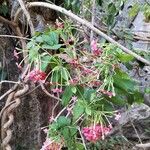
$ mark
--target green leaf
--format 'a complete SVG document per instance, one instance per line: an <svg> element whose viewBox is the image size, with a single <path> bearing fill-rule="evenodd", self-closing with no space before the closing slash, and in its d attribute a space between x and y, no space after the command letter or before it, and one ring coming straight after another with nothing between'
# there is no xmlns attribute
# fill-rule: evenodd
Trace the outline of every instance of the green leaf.
<svg viewBox="0 0 150 150"><path fill-rule="evenodd" d="M51 46L58 45L59 41L59 37L57 33L55 32L51 32L47 34L46 33L41 36L43 38L38 40L43 40L44 44L47 45Z"/></svg>
<svg viewBox="0 0 150 150"><path fill-rule="evenodd" d="M132 94L128 94L127 96L127 100L129 104L132 104L136 102L137 103L142 103L144 101L143 96L140 92L136 91Z"/></svg>
<svg viewBox="0 0 150 150"><path fill-rule="evenodd" d="M73 95L72 88L72 86L67 86L65 89L65 90L62 97L62 105L64 106L68 105L68 104L70 100Z"/></svg>
<svg viewBox="0 0 150 150"><path fill-rule="evenodd" d="M114 77L115 78L126 79L130 79L129 75L125 72L120 69L117 69L115 70L116 74Z"/></svg>
<svg viewBox="0 0 150 150"><path fill-rule="evenodd" d="M101 6L103 2L103 0L97 0L97 3Z"/></svg>
<svg viewBox="0 0 150 150"><path fill-rule="evenodd" d="M37 36L35 39L36 42L42 43L44 41L42 36L40 35L41 36Z"/></svg>
<svg viewBox="0 0 150 150"><path fill-rule="evenodd" d="M146 95L147 94L150 94L150 87L147 87L145 90Z"/></svg>
<svg viewBox="0 0 150 150"><path fill-rule="evenodd" d="M134 91L135 87L135 85L136 85L134 81L127 79L114 78L114 84L115 86L120 88L126 91L126 92L130 92Z"/></svg>
<svg viewBox="0 0 150 150"><path fill-rule="evenodd" d="M99 101L96 102L94 106L91 106L94 108L91 108L99 111L114 111L114 108L110 99L107 99L105 95L104 98ZM93 112L93 111L92 110L92 112Z"/></svg>
<svg viewBox="0 0 150 150"><path fill-rule="evenodd" d="M83 105L82 106L79 102L77 103L76 104L73 109L73 115L74 121L78 119L84 112L85 109Z"/></svg>
<svg viewBox="0 0 150 150"><path fill-rule="evenodd" d="M55 32L50 32L49 37L50 35L51 42L54 44L52 45L57 45L59 42L59 37L57 33Z"/></svg>
<svg viewBox="0 0 150 150"><path fill-rule="evenodd" d="M55 67L52 72L51 81L55 83L59 83L60 78L61 78L60 74L59 67Z"/></svg>
<svg viewBox="0 0 150 150"><path fill-rule="evenodd" d="M78 142L77 144L76 142L76 149L79 150L85 150L84 145L83 144Z"/></svg>
<svg viewBox="0 0 150 150"><path fill-rule="evenodd" d="M69 74L67 69L63 67L62 69L61 67L61 72L62 78L66 80L68 83L69 78Z"/></svg>
<svg viewBox="0 0 150 150"><path fill-rule="evenodd" d="M114 3L110 3L108 6L108 14L111 14L113 17L117 12L117 11L116 7Z"/></svg>
<svg viewBox="0 0 150 150"><path fill-rule="evenodd" d="M129 11L129 17L135 17L137 14L140 8L139 4L137 3L135 3Z"/></svg>
<svg viewBox="0 0 150 150"><path fill-rule="evenodd" d="M76 86L77 91L76 94L78 97L79 98L81 98L81 100L84 96L84 88L81 86Z"/></svg>
<svg viewBox="0 0 150 150"><path fill-rule="evenodd" d="M35 46L35 42L33 41L31 41L27 43L27 49L30 49Z"/></svg>
<svg viewBox="0 0 150 150"><path fill-rule="evenodd" d="M128 54L122 53L123 54L118 54L117 56L121 62L128 62L134 59L134 57Z"/></svg>
<svg viewBox="0 0 150 150"><path fill-rule="evenodd" d="M77 133L77 129L74 127L69 126L71 127L69 127L67 126L63 128L61 132L63 136L65 139L66 141L67 139L67 141L72 139L76 134Z"/></svg>
<svg viewBox="0 0 150 150"><path fill-rule="evenodd" d="M66 116L61 116L56 120L58 121L56 121L59 127L60 128L64 128L62 127L69 126L71 124L71 120L70 119L65 117Z"/></svg>
<svg viewBox="0 0 150 150"><path fill-rule="evenodd" d="M94 99L96 92L96 90L87 88L86 90L85 88L84 97L87 101L92 101Z"/></svg>
<svg viewBox="0 0 150 150"><path fill-rule="evenodd" d="M29 59L32 61L36 60L37 59L38 59L39 54L38 50L41 49L37 46L33 46L35 47L32 47L32 49L30 49L29 54Z"/></svg>
<svg viewBox="0 0 150 150"><path fill-rule="evenodd" d="M90 116L91 116L92 112L92 111L90 107L86 107L85 109L85 113Z"/></svg>
<svg viewBox="0 0 150 150"><path fill-rule="evenodd" d="M110 101L111 102L116 105L122 106L126 104L125 97L119 96L121 95L116 95L116 96L111 98Z"/></svg>
<svg viewBox="0 0 150 150"><path fill-rule="evenodd" d="M106 22L109 27L113 27L113 26L115 22L115 20L114 15L110 14L108 14L106 18Z"/></svg>
<svg viewBox="0 0 150 150"><path fill-rule="evenodd" d="M45 71L48 65L49 64L52 57L52 56L47 55L47 56L44 55L41 59L42 62L41 67L42 71Z"/></svg>
<svg viewBox="0 0 150 150"><path fill-rule="evenodd" d="M59 49L62 45L62 44L53 45L53 46L45 44L42 44L41 48L42 47L44 49L48 49L55 50Z"/></svg>
<svg viewBox="0 0 150 150"><path fill-rule="evenodd" d="M74 94L78 91L77 90L76 87L72 87L71 89Z"/></svg>
<svg viewBox="0 0 150 150"><path fill-rule="evenodd" d="M8 7L6 2L4 1L0 7L0 14L3 14L5 17L9 11Z"/></svg>

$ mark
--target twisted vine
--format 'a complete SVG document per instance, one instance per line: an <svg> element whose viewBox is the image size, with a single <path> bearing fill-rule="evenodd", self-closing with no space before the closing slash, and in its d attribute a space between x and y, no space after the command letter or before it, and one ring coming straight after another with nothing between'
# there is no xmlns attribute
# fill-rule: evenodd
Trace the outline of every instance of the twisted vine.
<svg viewBox="0 0 150 150"><path fill-rule="evenodd" d="M1 146L3 149L4 150L11 150L11 145L10 147L9 143L12 137L12 129L11 131L10 127L14 121L14 118L13 111L20 105L21 101L20 97L26 93L27 93L29 89L29 85L27 84L25 84L23 88L19 90L14 91L8 95L8 96L5 106L6 109L3 111L1 115L2 115L1 124L1 136L2 142ZM8 104L13 103L10 105ZM11 102L14 101L14 103Z"/></svg>

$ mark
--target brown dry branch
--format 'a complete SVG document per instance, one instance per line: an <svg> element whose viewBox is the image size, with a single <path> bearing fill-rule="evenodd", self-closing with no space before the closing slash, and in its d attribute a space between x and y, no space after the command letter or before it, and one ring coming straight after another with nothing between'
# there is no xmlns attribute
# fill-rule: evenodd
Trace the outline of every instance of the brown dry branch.
<svg viewBox="0 0 150 150"><path fill-rule="evenodd" d="M59 6L52 4L44 2L31 2L27 4L28 9L29 8L34 7L44 7L52 9L56 11L58 11L66 15L80 23L85 26L92 30L96 33L104 38L108 41L114 44L120 48L125 52L131 55L137 59L138 60L148 65L150 65L150 61L147 60L130 50L119 43L117 42L113 39L95 27L89 22L88 21L83 19L72 13L72 12L65 9ZM22 9L18 9L15 15L15 19L13 20L17 19L19 14L20 14L21 10Z"/></svg>
<svg viewBox="0 0 150 150"><path fill-rule="evenodd" d="M14 86L5 93L0 97L0 101L8 95L14 91L15 91L18 86L18 84L15 84Z"/></svg>
<svg viewBox="0 0 150 150"><path fill-rule="evenodd" d="M14 100L12 101L7 105L4 106L0 112L0 118L1 118L4 112L8 107L14 103L16 102Z"/></svg>
<svg viewBox="0 0 150 150"><path fill-rule="evenodd" d="M27 21L29 25L31 33L32 37L33 36L35 32L33 24L29 13L26 8L25 4L24 4L23 0L17 0L19 3L23 12L25 15L27 19Z"/></svg>

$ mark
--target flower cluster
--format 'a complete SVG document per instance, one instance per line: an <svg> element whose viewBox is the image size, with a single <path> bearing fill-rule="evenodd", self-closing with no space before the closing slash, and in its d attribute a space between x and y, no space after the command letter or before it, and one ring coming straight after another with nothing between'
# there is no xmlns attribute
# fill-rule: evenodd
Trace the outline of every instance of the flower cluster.
<svg viewBox="0 0 150 150"><path fill-rule="evenodd" d="M62 93L62 89L60 88L57 88L50 90L54 93Z"/></svg>
<svg viewBox="0 0 150 150"><path fill-rule="evenodd" d="M114 119L118 121L121 117L121 113L119 112L118 111L115 115L115 118Z"/></svg>
<svg viewBox="0 0 150 150"><path fill-rule="evenodd" d="M46 73L42 71L35 69L33 69L29 74L28 76L30 80L31 80L35 83L40 81L44 81L46 77Z"/></svg>
<svg viewBox="0 0 150 150"><path fill-rule="evenodd" d="M58 22L60 21L56 20L55 27L58 29L63 29L64 27L64 23L62 22Z"/></svg>
<svg viewBox="0 0 150 150"><path fill-rule="evenodd" d="M46 140L43 144L42 148L39 150L56 150L61 149L62 145L57 143L53 142L52 141L50 138L46 138Z"/></svg>
<svg viewBox="0 0 150 150"><path fill-rule="evenodd" d="M42 148L39 150L50 150L49 147L50 143L51 145L51 140L48 138L46 138L46 140L43 144Z"/></svg>
<svg viewBox="0 0 150 150"><path fill-rule="evenodd" d="M80 66L77 59L72 59L69 63L72 67L76 68Z"/></svg>
<svg viewBox="0 0 150 150"><path fill-rule="evenodd" d="M97 56L101 56L99 55L103 52L102 51L99 47L98 49L97 42L98 41L94 40L91 42L91 50L92 48L93 55Z"/></svg>
<svg viewBox="0 0 150 150"><path fill-rule="evenodd" d="M100 90L102 93L106 95L110 98L111 98L116 95L115 94L115 93L105 90Z"/></svg>
<svg viewBox="0 0 150 150"><path fill-rule="evenodd" d="M77 85L79 81L79 79L78 78L74 78L70 80L69 79L69 83L72 85Z"/></svg>
<svg viewBox="0 0 150 150"><path fill-rule="evenodd" d="M101 139L103 139L105 135L110 134L108 133L112 130L111 129L110 127L106 127L101 125L96 124L98 125L94 125L93 127L93 125L89 127L84 127L82 130L83 135L84 135L87 140L94 143Z"/></svg>

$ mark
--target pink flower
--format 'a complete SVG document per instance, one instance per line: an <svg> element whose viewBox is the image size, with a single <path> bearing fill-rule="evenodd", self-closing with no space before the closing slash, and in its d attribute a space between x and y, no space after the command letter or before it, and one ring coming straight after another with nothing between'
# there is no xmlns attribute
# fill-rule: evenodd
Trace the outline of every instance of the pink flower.
<svg viewBox="0 0 150 150"><path fill-rule="evenodd" d="M62 93L62 89L56 88L51 90L53 93Z"/></svg>
<svg viewBox="0 0 150 150"><path fill-rule="evenodd" d="M48 129L46 128L47 129L43 129L43 131L46 135L48 133Z"/></svg>
<svg viewBox="0 0 150 150"><path fill-rule="evenodd" d="M75 102L77 99L77 97L76 96L72 96L71 100Z"/></svg>
<svg viewBox="0 0 150 150"><path fill-rule="evenodd" d="M14 49L13 54L16 59L19 59L18 53L17 53L16 49Z"/></svg>
<svg viewBox="0 0 150 150"><path fill-rule="evenodd" d="M69 80L69 83L72 85L76 85L78 83L78 79L76 78Z"/></svg>
<svg viewBox="0 0 150 150"><path fill-rule="evenodd" d="M97 44L97 40L93 40L91 43L91 49L94 50L98 49Z"/></svg>
<svg viewBox="0 0 150 150"><path fill-rule="evenodd" d="M91 81L91 84L96 87L98 87L103 83L100 81Z"/></svg>
<svg viewBox="0 0 150 150"><path fill-rule="evenodd" d="M22 66L16 62L16 64L19 70L20 69L21 71L22 67Z"/></svg>
<svg viewBox="0 0 150 150"><path fill-rule="evenodd" d="M84 75L93 73L93 70L87 68L83 68L83 70L82 74Z"/></svg>
<svg viewBox="0 0 150 150"><path fill-rule="evenodd" d="M121 118L121 114L119 112L115 114L115 120L117 120L117 121Z"/></svg>
<svg viewBox="0 0 150 150"><path fill-rule="evenodd" d="M58 22L60 21L56 20L56 28L59 29L63 29L64 27L64 23L62 22Z"/></svg>
<svg viewBox="0 0 150 150"><path fill-rule="evenodd" d="M34 69L28 74L30 75L28 75L30 80L31 80L35 83L40 81L44 81L46 77L46 73L36 69Z"/></svg>
<svg viewBox="0 0 150 150"><path fill-rule="evenodd" d="M50 150L49 147L49 146L52 142L51 139L47 138L46 139L46 140L43 144L42 148L39 150Z"/></svg>
<svg viewBox="0 0 150 150"><path fill-rule="evenodd" d="M116 93L110 92L112 91L100 90L102 93L106 95L110 98L111 98L116 95L114 94Z"/></svg>
<svg viewBox="0 0 150 150"><path fill-rule="evenodd" d="M77 60L76 59L72 59L69 63L71 65L75 68L78 68L76 67L80 66Z"/></svg>
<svg viewBox="0 0 150 150"><path fill-rule="evenodd" d="M95 56L99 56L102 52L103 51L99 48L98 48L97 44L97 40L93 40L91 43L91 47L92 51Z"/></svg>
<svg viewBox="0 0 150 150"><path fill-rule="evenodd" d="M103 138L103 136L109 134L111 130L109 127L101 126L102 125L97 125L93 126L93 125L89 127L84 127L82 130L83 135L84 135L87 140L94 143Z"/></svg>

